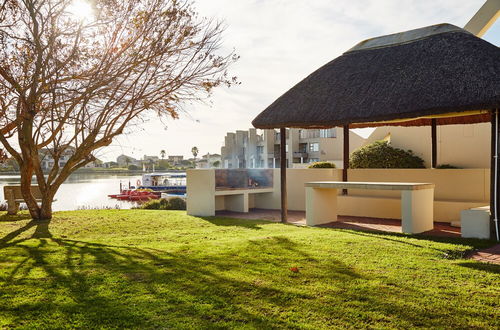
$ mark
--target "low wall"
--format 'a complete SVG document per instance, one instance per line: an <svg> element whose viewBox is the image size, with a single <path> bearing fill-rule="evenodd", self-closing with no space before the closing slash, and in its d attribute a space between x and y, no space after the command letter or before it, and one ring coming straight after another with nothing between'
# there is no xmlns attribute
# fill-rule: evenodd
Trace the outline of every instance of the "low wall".
<svg viewBox="0 0 500 330"><path fill-rule="evenodd" d="M461 210L489 204L489 169L349 169L348 174L349 181L384 182L410 182L435 183L434 221L450 222L459 220ZM348 196L339 196L339 214L344 215L391 218L400 218L400 191L359 190L351 189ZM342 169L287 169L287 184L288 206L289 210L305 211L305 192L304 183L311 181L342 181ZM193 214L198 209L212 207L219 210L225 208L224 197L214 195L213 170L188 170L188 185L187 189L188 203L188 213ZM279 169L273 169L273 185L271 192L252 195L249 199L249 208L280 209L280 175Z"/></svg>

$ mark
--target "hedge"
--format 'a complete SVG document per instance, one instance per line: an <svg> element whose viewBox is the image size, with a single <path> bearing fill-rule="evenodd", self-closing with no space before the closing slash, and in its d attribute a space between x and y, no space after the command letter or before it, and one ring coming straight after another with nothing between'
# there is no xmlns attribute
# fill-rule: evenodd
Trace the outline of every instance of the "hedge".
<svg viewBox="0 0 500 330"><path fill-rule="evenodd" d="M143 209L166 210L186 210L186 203L184 199L178 197L174 197L169 200L165 199L163 199L151 200L141 205L139 208Z"/></svg>
<svg viewBox="0 0 500 330"><path fill-rule="evenodd" d="M308 168L336 168L336 165L334 163L328 162L316 162L308 166Z"/></svg>
<svg viewBox="0 0 500 330"><path fill-rule="evenodd" d="M349 164L350 168L425 168L423 159L413 154L411 150L405 150L393 147L386 141L377 141L373 143L360 148L355 151L351 154Z"/></svg>

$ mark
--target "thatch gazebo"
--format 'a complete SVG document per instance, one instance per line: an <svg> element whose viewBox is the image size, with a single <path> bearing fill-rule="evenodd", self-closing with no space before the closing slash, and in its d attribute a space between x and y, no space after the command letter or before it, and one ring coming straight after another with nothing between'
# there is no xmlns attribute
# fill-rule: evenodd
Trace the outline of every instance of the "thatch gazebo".
<svg viewBox="0 0 500 330"><path fill-rule="evenodd" d="M370 127L391 125L404 126L432 126L433 146L433 167L436 163L436 126L441 125L492 122L491 213L498 240L497 205L499 201L500 189L499 165L497 160L499 127L498 122L498 111L500 107L500 48L458 27L448 24L441 24L391 35L365 40L311 74L276 100L252 121L256 128L268 129L279 128L281 132L281 159L285 159L285 128L326 128L342 126L346 138L350 128ZM282 219L286 222L286 162L281 161L282 190ZM348 153L348 139L344 139L344 180L347 181Z"/></svg>

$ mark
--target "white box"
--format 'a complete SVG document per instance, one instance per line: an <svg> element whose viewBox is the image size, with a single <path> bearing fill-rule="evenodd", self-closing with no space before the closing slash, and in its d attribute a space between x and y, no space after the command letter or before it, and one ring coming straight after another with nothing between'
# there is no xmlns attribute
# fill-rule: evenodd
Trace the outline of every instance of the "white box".
<svg viewBox="0 0 500 330"><path fill-rule="evenodd" d="M473 208L466 210L461 211L461 236L465 238L471 238L490 239L490 206L485 206L483 207Z"/></svg>

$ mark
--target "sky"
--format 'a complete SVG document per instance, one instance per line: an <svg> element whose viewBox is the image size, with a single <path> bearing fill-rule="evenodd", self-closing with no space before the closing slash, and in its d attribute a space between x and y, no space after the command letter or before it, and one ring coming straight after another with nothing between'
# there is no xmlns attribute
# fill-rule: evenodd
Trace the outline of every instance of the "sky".
<svg viewBox="0 0 500 330"><path fill-rule="evenodd" d="M234 49L241 59L230 68L230 76L236 75L242 84L228 88L218 88L210 100L192 105L186 105L178 120L168 119L159 120L154 117L131 132L118 138L111 146L99 152L97 156L104 161L115 160L121 153L138 159L145 155L159 155L162 149L169 155L182 155L192 157L190 151L193 146L197 146L201 154L219 153L226 133L250 128L252 120L272 102L305 77L324 64L334 59L359 42L369 38L445 22L463 27L482 5L484 0L267 0L195 0L194 5L201 16L216 18L225 22L226 26L223 39L224 48L220 52L227 53ZM500 46L500 22L496 22L483 38ZM358 132L363 135L369 134L370 129Z"/></svg>

